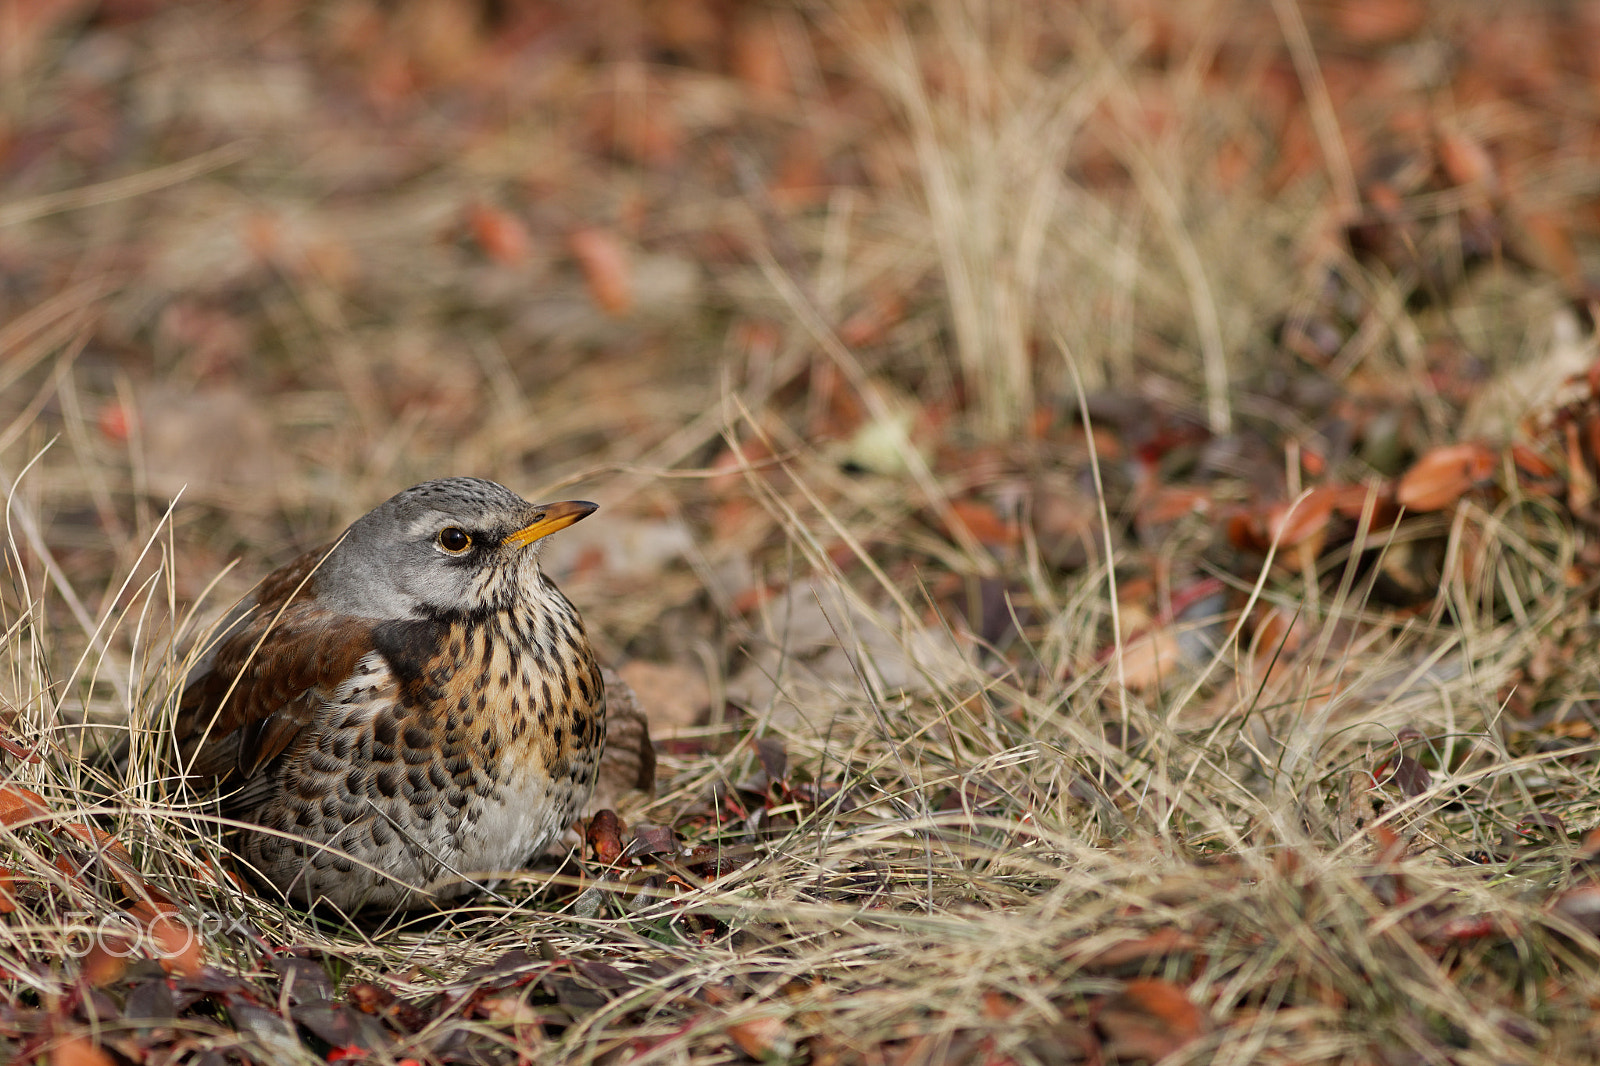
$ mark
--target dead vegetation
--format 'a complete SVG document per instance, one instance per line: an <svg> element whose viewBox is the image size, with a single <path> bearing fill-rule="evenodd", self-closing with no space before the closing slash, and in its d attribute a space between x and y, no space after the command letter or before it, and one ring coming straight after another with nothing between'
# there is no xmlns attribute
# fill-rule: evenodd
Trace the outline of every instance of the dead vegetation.
<svg viewBox="0 0 1600 1066"><path fill-rule="evenodd" d="M1600 969L1600 793L1594 609L1600 581L1600 382L1592 339L1600 21L1590 6L1405 0L885 4L563 3L0 0L0 489L6 493L6 580L0 584L0 1059L38 1063L407 1062L1210 1063L1527 1063L1596 1061ZM534 498L579 486L603 511L545 557L654 722L658 788L583 826L585 842L449 912L334 921L248 894L230 879L220 826L169 788L158 742L195 639L254 579L406 484L454 472L493 477ZM131 727L133 765L117 777L94 754Z"/></svg>

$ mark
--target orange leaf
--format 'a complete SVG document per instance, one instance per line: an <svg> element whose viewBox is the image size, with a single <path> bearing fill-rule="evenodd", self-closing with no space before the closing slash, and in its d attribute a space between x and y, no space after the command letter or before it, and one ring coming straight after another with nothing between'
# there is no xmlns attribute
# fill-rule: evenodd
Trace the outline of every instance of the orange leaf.
<svg viewBox="0 0 1600 1066"><path fill-rule="evenodd" d="M1150 493L1140 505L1137 517L1141 523L1152 526L1164 525L1190 515L1204 515L1210 511L1215 501L1213 490L1204 487L1160 486Z"/></svg>
<svg viewBox="0 0 1600 1066"><path fill-rule="evenodd" d="M950 501L950 510L953 518L962 523L979 542L987 546L1002 546L1015 543L1021 533L1016 525L1005 521L996 514L994 508L983 502L963 499Z"/></svg>
<svg viewBox="0 0 1600 1066"><path fill-rule="evenodd" d="M96 932L95 938L83 960L80 971L83 979L92 987L104 987L120 979L126 970L129 956L134 953L126 939L101 930Z"/></svg>
<svg viewBox="0 0 1600 1066"><path fill-rule="evenodd" d="M606 313L616 316L626 315L633 303L631 272L626 253L620 240L611 231L595 228L581 228L568 235L568 245L583 272L593 300Z"/></svg>
<svg viewBox="0 0 1600 1066"><path fill-rule="evenodd" d="M597 812L591 820L585 835L586 841L591 847L595 860L608 866L617 862L622 855L623 845L620 837L622 826L616 814L608 809Z"/></svg>
<svg viewBox="0 0 1600 1066"><path fill-rule="evenodd" d="M10 826L26 820L49 816L49 810L41 796L29 790L15 786L0 786L0 825Z"/></svg>
<svg viewBox="0 0 1600 1066"><path fill-rule="evenodd" d="M171 905L152 905L142 901L128 908L128 913L144 927L147 936L154 945L159 963L166 972L187 976L199 973L203 962L198 934L176 915Z"/></svg>
<svg viewBox="0 0 1600 1066"><path fill-rule="evenodd" d="M489 258L500 265L515 266L525 262L529 256L531 243L527 229L519 219L505 210L479 203L468 209L467 223L474 240Z"/></svg>
<svg viewBox="0 0 1600 1066"><path fill-rule="evenodd" d="M1426 512L1442 510L1455 504L1464 494L1492 479L1496 463L1496 452L1481 442L1465 442L1435 448L1424 454L1400 479L1396 494L1399 504L1411 511Z"/></svg>
<svg viewBox="0 0 1600 1066"><path fill-rule="evenodd" d="M854 348L871 344L883 339L888 331L904 319L906 308L905 300L898 292L881 289L871 297L866 305L848 317L839 328L839 339L848 346Z"/></svg>
<svg viewBox="0 0 1600 1066"><path fill-rule="evenodd" d="M1197 950L1199 943L1192 935L1171 927L1165 927L1138 938L1118 942L1095 952L1082 959L1083 967L1099 970L1115 969L1133 963L1143 963L1169 955Z"/></svg>
<svg viewBox="0 0 1600 1066"><path fill-rule="evenodd" d="M1519 473L1532 478L1541 479L1553 477L1556 473L1556 468L1528 444L1514 443L1511 449L1512 458Z"/></svg>
<svg viewBox="0 0 1600 1066"><path fill-rule="evenodd" d="M1184 989L1164 979L1145 978L1128 981L1122 992L1105 1001L1095 1021L1105 1036L1108 1050L1117 1059L1160 1059L1181 1049L1210 1029L1210 1020L1189 998Z"/></svg>
<svg viewBox="0 0 1600 1066"><path fill-rule="evenodd" d="M1353 43L1372 45L1396 43L1410 36L1423 26L1427 15L1427 6L1424 0L1344 0L1331 7L1332 20L1340 34Z"/></svg>
<svg viewBox="0 0 1600 1066"><path fill-rule="evenodd" d="M1498 185L1497 171L1489 153L1479 141L1460 131L1447 131L1440 135L1438 150L1441 169L1452 184L1458 186L1475 186L1492 193Z"/></svg>
<svg viewBox="0 0 1600 1066"><path fill-rule="evenodd" d="M56 1046L50 1053L50 1066L114 1066L114 1060L107 1054L85 1037L71 1037Z"/></svg>
<svg viewBox="0 0 1600 1066"><path fill-rule="evenodd" d="M781 101L792 91L791 79L784 51L782 36L771 12L762 9L752 12L738 22L733 33L731 65L735 76L749 88L756 99L769 103Z"/></svg>
<svg viewBox="0 0 1600 1066"><path fill-rule="evenodd" d="M1279 606L1270 606L1260 613L1254 629L1254 647L1257 658L1269 660L1280 655L1292 657L1304 642L1307 627L1294 612Z"/></svg>
<svg viewBox="0 0 1600 1066"><path fill-rule="evenodd" d="M16 910L15 891L15 883L12 871L0 866L0 914L10 913Z"/></svg>
<svg viewBox="0 0 1600 1066"><path fill-rule="evenodd" d="M781 1060L788 1059L794 1051L794 1041L784 1021L776 1017L765 1017L729 1024L726 1028L727 1035L747 1054L758 1060L776 1059Z"/></svg>
<svg viewBox="0 0 1600 1066"><path fill-rule="evenodd" d="M1267 526L1269 536L1283 548L1293 547L1324 536L1338 494L1332 487L1318 487L1297 501L1286 501L1275 505L1268 511Z"/></svg>

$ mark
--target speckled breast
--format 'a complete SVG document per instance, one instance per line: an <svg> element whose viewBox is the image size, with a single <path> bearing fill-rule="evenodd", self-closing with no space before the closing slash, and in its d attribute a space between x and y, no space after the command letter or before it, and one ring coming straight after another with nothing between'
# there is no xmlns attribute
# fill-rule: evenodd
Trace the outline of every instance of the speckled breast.
<svg viewBox="0 0 1600 1066"><path fill-rule="evenodd" d="M344 909L372 906L404 907L454 897L516 868L556 839L580 812L593 788L605 730L605 688L574 608L558 593L554 608L534 613L505 611L474 618L418 619L382 623L375 630L375 649L327 700L327 709L262 784L260 806L239 813L273 832L250 836L243 854L259 873L299 902L322 898Z"/></svg>

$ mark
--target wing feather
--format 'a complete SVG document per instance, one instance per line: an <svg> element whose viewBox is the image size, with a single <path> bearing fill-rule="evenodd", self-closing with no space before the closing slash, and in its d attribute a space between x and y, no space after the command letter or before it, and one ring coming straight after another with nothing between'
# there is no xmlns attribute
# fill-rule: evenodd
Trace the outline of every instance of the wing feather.
<svg viewBox="0 0 1600 1066"><path fill-rule="evenodd" d="M182 762L194 777L222 780L232 777L248 778L288 749L372 647L372 621L319 610L308 578L327 550L318 548L280 569L263 581L255 602L244 604L224 623L222 636L193 673L181 697L174 732Z"/></svg>

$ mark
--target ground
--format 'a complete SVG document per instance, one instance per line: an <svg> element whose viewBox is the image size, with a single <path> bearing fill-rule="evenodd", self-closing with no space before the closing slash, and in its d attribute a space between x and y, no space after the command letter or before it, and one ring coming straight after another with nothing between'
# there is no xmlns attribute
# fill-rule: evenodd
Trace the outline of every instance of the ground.
<svg viewBox="0 0 1600 1066"><path fill-rule="evenodd" d="M1273 0L883 3L0 0L0 489L8 496L0 620L0 1059L58 1064L278 1062L1329 1063L1544 1063L1600 1060L1600 655L1600 386L1593 313L1600 267L1600 5L1487 0ZM653 795L617 786L564 847L451 910L347 921L266 900L233 879L220 828L166 783L160 739L195 642L259 578L406 485L449 473L493 477L532 499L592 498L601 512L551 541L545 562L648 717L659 759ZM131 736L125 773L98 753Z"/></svg>

